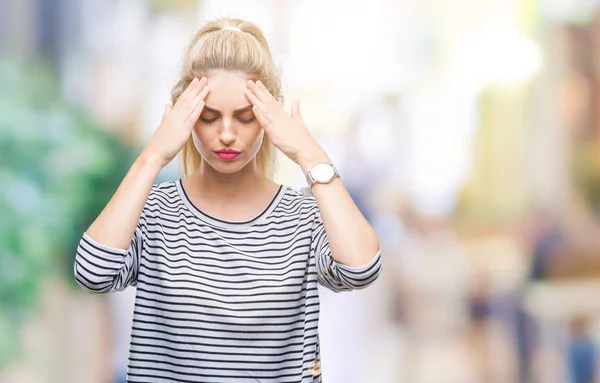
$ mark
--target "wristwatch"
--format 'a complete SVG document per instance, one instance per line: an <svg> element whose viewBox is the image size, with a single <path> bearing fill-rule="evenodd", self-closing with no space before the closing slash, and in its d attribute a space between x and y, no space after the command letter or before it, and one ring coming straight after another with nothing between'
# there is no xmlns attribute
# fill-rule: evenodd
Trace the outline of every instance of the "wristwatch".
<svg viewBox="0 0 600 383"><path fill-rule="evenodd" d="M323 162L318 162L311 167L306 176L307 181L308 185L312 188L315 183L326 184L331 182L337 177L339 177L339 174L336 168L331 164Z"/></svg>

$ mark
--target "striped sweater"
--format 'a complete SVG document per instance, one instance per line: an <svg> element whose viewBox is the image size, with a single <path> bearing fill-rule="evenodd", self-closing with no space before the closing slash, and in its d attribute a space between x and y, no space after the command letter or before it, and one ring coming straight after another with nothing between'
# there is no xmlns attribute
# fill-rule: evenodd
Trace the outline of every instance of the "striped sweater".
<svg viewBox="0 0 600 383"><path fill-rule="evenodd" d="M318 328L319 314L318 283L336 292L363 288L372 283L381 271L381 253L377 254L369 264L360 268L349 267L336 262L331 255L326 233L314 198L282 185L271 203L261 214L246 222L223 221L205 214L193 205L183 189L181 180L153 185L128 250L106 247L84 234L78 247L74 270L78 284L91 293L105 293L121 290L130 285L137 285L128 369L128 382L321 382Z"/></svg>

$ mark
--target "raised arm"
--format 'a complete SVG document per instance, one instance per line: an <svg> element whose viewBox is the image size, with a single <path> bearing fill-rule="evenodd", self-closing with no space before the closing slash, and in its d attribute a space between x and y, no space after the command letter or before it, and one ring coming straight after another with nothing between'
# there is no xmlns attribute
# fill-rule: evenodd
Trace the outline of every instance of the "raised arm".
<svg viewBox="0 0 600 383"><path fill-rule="evenodd" d="M313 193L320 211L331 250L331 254L335 261L354 268L359 268L369 264L379 253L379 242L375 232L354 203L340 179L336 178L332 183L313 186ZM305 174L318 162L330 163L330 159L309 132L300 114L298 102L294 103L290 115L286 112L260 81L256 82L249 81L246 96L254 105L253 110L258 120L275 146L300 166Z"/></svg>
<svg viewBox="0 0 600 383"><path fill-rule="evenodd" d="M143 247L143 210L155 179L161 169L175 157L189 138L192 130L202 111L205 99L209 91L207 81L204 77L202 80L194 79L178 99L173 108L167 106L160 125L142 153L134 163L111 199L83 236L78 247L74 268L77 282L88 291L99 293L122 289L136 281L140 254Z"/></svg>

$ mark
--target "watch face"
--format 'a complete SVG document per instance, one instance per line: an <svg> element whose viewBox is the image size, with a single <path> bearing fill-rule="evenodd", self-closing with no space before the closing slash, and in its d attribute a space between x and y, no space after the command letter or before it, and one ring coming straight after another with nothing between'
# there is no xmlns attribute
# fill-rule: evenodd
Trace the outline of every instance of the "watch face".
<svg viewBox="0 0 600 383"><path fill-rule="evenodd" d="M326 182L330 181L334 178L335 174L333 167L331 165L324 163L315 164L311 170L311 175L316 182Z"/></svg>

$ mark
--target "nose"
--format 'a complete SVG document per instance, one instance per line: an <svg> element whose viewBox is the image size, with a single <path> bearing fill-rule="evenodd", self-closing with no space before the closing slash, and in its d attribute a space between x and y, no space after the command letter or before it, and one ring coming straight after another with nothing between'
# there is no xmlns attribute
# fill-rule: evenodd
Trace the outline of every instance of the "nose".
<svg viewBox="0 0 600 383"><path fill-rule="evenodd" d="M219 134L219 138L220 142L224 145L229 145L233 143L236 139L236 134L235 129L232 123L232 118L227 118L223 119L223 123Z"/></svg>

